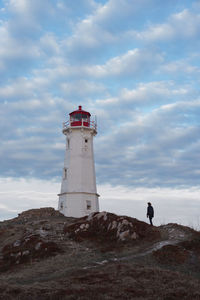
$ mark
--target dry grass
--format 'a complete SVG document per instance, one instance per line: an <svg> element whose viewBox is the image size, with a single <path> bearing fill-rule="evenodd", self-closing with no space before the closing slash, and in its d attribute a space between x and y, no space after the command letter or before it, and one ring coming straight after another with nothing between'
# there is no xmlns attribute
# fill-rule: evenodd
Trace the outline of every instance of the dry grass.
<svg viewBox="0 0 200 300"><path fill-rule="evenodd" d="M143 266L131 265L128 263L113 263L107 265L85 271L80 269L72 272L70 276L61 278L56 281L56 287L54 280L46 282L38 282L20 285L1 285L0 291L1 293L0 299L17 299L21 300L28 299L36 299L40 300L51 299L135 299L145 299L149 300L158 299L166 300L185 299L200 299L200 292L199 281L182 275L177 272L172 272L155 268L151 268Z"/></svg>
<svg viewBox="0 0 200 300"><path fill-rule="evenodd" d="M47 300L63 300L67 299L72 300L101 299L106 300L115 299L180 300L178 299L195 300L200 299L200 281L196 278L199 274L199 264L200 250L199 233L182 226L171 224L153 229L160 232L160 241L167 238L174 241L178 244L165 246L153 252L155 240L143 237L133 241L118 242L112 241L112 247L109 246L109 236L105 234L105 239L101 236L101 245L98 238L95 241L95 232L86 234L85 239L81 235L81 242L65 235L67 225L74 223L75 219L66 218L49 208L44 211L40 210L22 213L18 218L0 224L0 241L1 251L7 244L12 245L10 254L14 252L13 244L18 240L22 240L28 234L43 233L39 238L43 240L44 244L54 242L63 251L59 253L53 253L47 256L37 254L32 260L11 263L9 269L0 272L0 299L5 300ZM144 223L138 229L145 228L145 232L150 232ZM128 219L139 227L140 221ZM83 220L79 220L78 225L71 226L70 230L79 226ZM89 228L95 231L96 225L101 226L101 222ZM104 230L110 221L106 219L107 223L102 223ZM33 248L38 244L32 243ZM112 214L112 223L115 218Z"/></svg>

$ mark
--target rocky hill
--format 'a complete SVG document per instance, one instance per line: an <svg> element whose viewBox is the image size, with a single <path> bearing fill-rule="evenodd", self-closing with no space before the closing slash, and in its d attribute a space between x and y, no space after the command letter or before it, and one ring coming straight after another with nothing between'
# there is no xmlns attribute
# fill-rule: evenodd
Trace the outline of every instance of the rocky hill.
<svg viewBox="0 0 200 300"><path fill-rule="evenodd" d="M175 224L169 224L158 227L151 226L134 218L120 216L106 212L94 213L81 219L68 218L51 208L41 208L23 212L16 218L9 220L0 223L0 299L38 300L53 299L129 299L161 299L165 300L182 299L200 299L200 233L189 228Z"/></svg>

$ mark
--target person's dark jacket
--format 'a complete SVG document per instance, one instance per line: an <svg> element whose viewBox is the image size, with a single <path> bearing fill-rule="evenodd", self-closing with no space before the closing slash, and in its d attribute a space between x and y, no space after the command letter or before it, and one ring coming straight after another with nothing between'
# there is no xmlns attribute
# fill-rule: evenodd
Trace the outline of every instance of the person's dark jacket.
<svg viewBox="0 0 200 300"><path fill-rule="evenodd" d="M153 218L154 216L154 210L152 206L150 204L147 208L147 217Z"/></svg>

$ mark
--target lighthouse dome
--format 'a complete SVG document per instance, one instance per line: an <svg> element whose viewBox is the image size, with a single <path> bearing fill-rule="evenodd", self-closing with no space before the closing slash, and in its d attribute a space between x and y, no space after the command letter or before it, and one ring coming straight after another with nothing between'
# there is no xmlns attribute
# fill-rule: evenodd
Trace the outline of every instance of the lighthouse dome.
<svg viewBox="0 0 200 300"><path fill-rule="evenodd" d="M91 114L89 112L82 110L82 106L79 106L77 111L76 109L75 111L74 111L69 114L70 116L70 122L71 126L83 126L90 127L90 118Z"/></svg>

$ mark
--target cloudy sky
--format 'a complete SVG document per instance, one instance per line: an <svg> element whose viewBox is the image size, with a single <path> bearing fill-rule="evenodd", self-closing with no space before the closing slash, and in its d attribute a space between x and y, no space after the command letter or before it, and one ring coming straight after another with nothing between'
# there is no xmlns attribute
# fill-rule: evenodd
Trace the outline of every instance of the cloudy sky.
<svg viewBox="0 0 200 300"><path fill-rule="evenodd" d="M62 122L67 120L68 114L80 105L92 114L97 116L98 124L98 134L94 140L97 183L101 209L132 216L145 221L146 203L151 200L156 210L155 224L159 225L168 222L177 222L195 227L200 224L200 130L200 98L199 94L200 76L200 1L172 0L53 0L0 0L0 133L1 137L0 158L0 219L12 218L25 209L47 206L57 207L57 193L59 193L64 158L65 138L62 132Z"/></svg>

